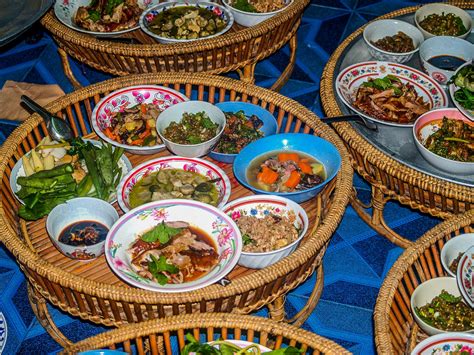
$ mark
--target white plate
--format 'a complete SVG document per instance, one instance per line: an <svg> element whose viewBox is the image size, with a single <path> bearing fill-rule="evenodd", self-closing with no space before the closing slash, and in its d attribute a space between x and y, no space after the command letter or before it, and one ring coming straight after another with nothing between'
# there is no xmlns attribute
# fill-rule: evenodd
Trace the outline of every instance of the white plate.
<svg viewBox="0 0 474 355"><path fill-rule="evenodd" d="M21 204L25 203L17 196L17 192L18 192L21 186L16 183L18 177L25 176L25 172L23 166L23 162L21 158L16 162L13 168L9 179L10 187L15 196ZM132 166L128 158L123 154L118 163L118 164L122 169L122 173L121 178L128 174L128 172L132 170ZM115 191L111 196L109 200L110 203L114 203L118 200ZM96 146L100 146L100 142L96 140L88 139L84 139L85 142L89 141ZM26 155L30 155L29 151Z"/></svg>
<svg viewBox="0 0 474 355"><path fill-rule="evenodd" d="M474 352L474 335L459 333L445 333L432 336L422 341L415 347L411 353L411 355L442 355L454 353L460 353L461 349L467 352L468 355Z"/></svg>
<svg viewBox="0 0 474 355"><path fill-rule="evenodd" d="M458 287L465 301L472 307L474 307L474 245L467 250L461 258L459 262L456 275L456 279Z"/></svg>
<svg viewBox="0 0 474 355"><path fill-rule="evenodd" d="M358 88L370 78L382 78L389 74L398 77L404 83L409 83L413 85L417 93L430 105L430 109L442 108L448 106L448 99L446 94L439 84L425 74L415 69L401 64L374 61L368 62L358 63L348 67L341 71L337 77L335 83L336 91L340 99L351 109L360 115L368 119L381 124L398 127L412 127L414 122L405 124L397 123L374 118L353 106L353 102Z"/></svg>
<svg viewBox="0 0 474 355"><path fill-rule="evenodd" d="M468 110L465 108L454 99L454 93L457 91L458 87L453 83L452 82L449 86L449 91L451 99L457 108L468 118L472 121L474 121L474 110ZM462 68L468 65L472 65L472 61L468 61L468 62L459 67L456 71L454 75Z"/></svg>
<svg viewBox="0 0 474 355"><path fill-rule="evenodd" d="M56 0L54 7L54 12L59 21L63 23L66 26L76 31L91 35L98 37L112 37L120 35L134 30L139 28L139 19L134 27L113 32L102 32L90 31L79 26L75 24L73 20L78 9L82 6L88 6L91 2L91 0ZM137 2L140 7L144 10L159 3L159 0L138 0Z"/></svg>

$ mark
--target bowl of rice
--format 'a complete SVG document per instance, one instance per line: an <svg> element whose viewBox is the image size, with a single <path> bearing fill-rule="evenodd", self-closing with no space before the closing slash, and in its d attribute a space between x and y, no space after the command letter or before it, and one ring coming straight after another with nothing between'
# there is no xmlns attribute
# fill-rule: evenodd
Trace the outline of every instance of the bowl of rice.
<svg viewBox="0 0 474 355"><path fill-rule="evenodd" d="M254 195L237 199L225 205L222 210L235 222L241 232L243 243L243 249L238 264L248 268L259 269L264 268L277 262L290 254L296 249L306 233L309 225L308 217L304 209L298 204L284 197L267 195Z"/></svg>
<svg viewBox="0 0 474 355"><path fill-rule="evenodd" d="M232 14L236 23L242 26L249 27L254 26L272 17L281 12L291 4L293 0L222 0L223 3Z"/></svg>

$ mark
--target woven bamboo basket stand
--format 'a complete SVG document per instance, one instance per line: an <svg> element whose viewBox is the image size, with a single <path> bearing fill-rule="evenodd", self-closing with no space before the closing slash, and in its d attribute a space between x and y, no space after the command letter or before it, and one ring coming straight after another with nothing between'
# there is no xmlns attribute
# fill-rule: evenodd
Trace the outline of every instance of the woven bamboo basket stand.
<svg viewBox="0 0 474 355"><path fill-rule="evenodd" d="M18 205L10 189L8 181L13 165L27 152L35 147L46 132L46 127L38 115L34 114L10 135L1 148L0 178L2 182L0 197L0 239L16 258L28 280L30 301L39 320L58 342L65 344L70 343L57 329L47 311L46 300L74 316L108 326L112 326L185 313L227 312L246 313L268 306L272 318L301 325L313 310L319 298L323 283L322 258L332 235L341 220L351 192L353 171L349 161L349 155L339 137L310 111L294 101L269 90L231 79L207 74L163 73L138 75L114 79L87 87L65 96L49 105L48 109L67 119L79 136L88 134L85 123L90 117L93 107L103 96L116 89L139 84L156 84L169 86L190 97L194 89L194 98L214 102L229 100L248 101L266 108L275 115L279 124L279 132L303 132L320 136L334 144L342 155L342 164L340 172L317 197L303 204L311 221L309 231L304 241L292 255L269 267L261 270L253 270L237 267L229 276L231 284L225 287L216 284L193 292L172 294L158 293L130 287L118 279L109 268L103 256L90 263L83 263L66 258L56 250L49 239L45 227L45 219L27 223L17 217ZM284 295L306 280L316 269L317 283L307 303L292 320L284 320ZM232 166L218 163L231 178L233 194L232 199L252 193L238 184L232 175ZM154 156L129 155L132 164L136 165Z"/></svg>
<svg viewBox="0 0 474 355"><path fill-rule="evenodd" d="M465 213L446 220L427 232L401 255L389 271L379 292L374 312L375 328L375 340L378 354L395 354L410 353L419 341L428 337L417 326L410 309L410 296L418 285L430 279L447 275L441 264L440 253L445 243L452 238L463 233L472 233L474 224L474 209Z"/></svg>
<svg viewBox="0 0 474 355"><path fill-rule="evenodd" d="M62 24L56 17L53 11L48 12L41 21L43 25L52 35L58 44L64 71L77 90L81 86L74 76L69 66L68 55L96 69L115 75L121 76L131 74L169 72L206 72L214 74L224 73L237 70L242 80L250 83L254 83L254 71L256 63L269 56L288 43L290 47L290 56L287 66L272 87L273 90L279 90L289 78L295 64L297 43L296 32L300 24L303 11L310 0L294 0L285 10L266 21L249 28L236 25L227 33L210 39L174 44L160 44L139 29L122 36L136 39L139 44L125 44L114 41L101 39L75 31Z"/></svg>
<svg viewBox="0 0 474 355"><path fill-rule="evenodd" d="M62 354L74 354L81 351L96 349L120 349L129 353L146 354L161 354L172 355L177 353L171 345L178 345L181 349L186 342L185 335L189 333L202 341L214 341L220 338L225 339L240 339L258 343L273 349L277 349L288 346L294 346L305 351L305 354L349 354L351 353L332 341L305 330L296 327L283 324L271 320L253 316L218 313L199 315L182 315L156 320L147 321L139 324L126 325L116 329L88 338L63 349Z"/></svg>
<svg viewBox="0 0 474 355"><path fill-rule="evenodd" d="M368 207L358 200L355 192L351 199L351 204L361 218L380 234L384 236L394 243L405 248L412 243L391 229L386 222L383 214L386 203L391 200L395 200L414 209L444 219L469 210L474 206L474 188L460 185L442 180L417 171L398 162L374 147L367 141L348 123L338 123L333 126L344 142L351 155L352 167L372 186L372 198L371 203ZM334 88L334 79L338 74L336 67L345 49L362 34L365 25L357 30L345 39L332 55L323 72L321 83L321 92L322 104L328 117L343 115L336 101L336 94ZM408 7L385 15L376 19L391 18L415 12L419 7ZM463 8L474 8L474 3L470 1L450 1L448 2ZM372 214L367 213L366 209L372 207Z"/></svg>

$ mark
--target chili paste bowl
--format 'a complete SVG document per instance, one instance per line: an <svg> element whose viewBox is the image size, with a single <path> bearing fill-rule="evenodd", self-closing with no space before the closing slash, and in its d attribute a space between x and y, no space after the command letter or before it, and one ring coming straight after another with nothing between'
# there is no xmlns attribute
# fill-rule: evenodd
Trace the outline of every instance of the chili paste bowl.
<svg viewBox="0 0 474 355"><path fill-rule="evenodd" d="M276 119L270 112L260 106L251 103L234 101L230 101L226 102L221 102L216 104L216 107L220 108L224 113L230 112L231 113L235 113L242 110L248 120L254 115L263 123L259 130L264 136L269 136L277 133L278 127ZM238 154L229 153L225 153L214 151L209 152L208 156L215 160L226 163L232 163ZM220 139L222 140L229 126L228 123L223 135Z"/></svg>
<svg viewBox="0 0 474 355"><path fill-rule="evenodd" d="M111 269L124 281L134 286L151 291L171 293L187 292L203 288L217 282L226 276L234 267L237 263L242 249L242 241L240 232L232 219L220 210L212 206L197 201L172 199L152 202L140 206L126 213L112 226L106 238L105 253L107 261ZM185 222L206 234L207 239L211 239L218 255L218 261L209 272L194 280L181 283L172 283L160 284L154 280L141 276L132 265L129 250L130 245L143 233L152 229L163 222L167 223L178 222Z"/></svg>
<svg viewBox="0 0 474 355"><path fill-rule="evenodd" d="M104 253L105 241L105 235L97 243L90 245L81 244L79 245L72 245L59 241L60 234L69 226L80 221L91 221L100 223L109 230L119 217L117 212L112 205L100 199L89 197L79 197L58 205L49 213L46 222L46 228L51 241L58 250L69 258L80 260L91 260L96 258Z"/></svg>

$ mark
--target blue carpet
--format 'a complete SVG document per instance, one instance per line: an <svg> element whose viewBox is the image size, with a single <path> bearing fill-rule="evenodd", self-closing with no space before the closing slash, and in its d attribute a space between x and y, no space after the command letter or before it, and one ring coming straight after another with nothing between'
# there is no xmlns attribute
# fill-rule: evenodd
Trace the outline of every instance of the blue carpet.
<svg viewBox="0 0 474 355"><path fill-rule="evenodd" d="M335 341L356 354L371 354L375 352L372 314L379 288L387 272L402 250L380 236L366 225L356 214L353 209L349 207L327 250L324 260L325 276L323 293L318 306L303 327ZM418 1L383 0L313 0L306 10L298 35L298 59L291 79L280 91L322 115L319 95L319 82L322 71L331 53L344 38L367 21L386 12L418 3ZM27 299L24 277L9 253L0 245L0 310L6 317L9 332L4 354L44 354L57 352L60 348L44 330L34 317ZM49 84L57 82L67 93L73 89L62 71L56 45L46 33L34 44L26 43L28 33L5 48L0 49L0 88L6 80ZM388 224L400 233L414 239L440 221L410 210L395 203L389 203L386 215ZM56 323L67 336L75 341L102 332L105 328L79 321L55 309L51 309ZM258 65L256 71L257 84L267 87L278 77L288 61L289 49L286 47ZM305 303L315 282L314 274L307 282L289 294L286 311L290 315L295 314ZM80 82L85 85L111 78L73 60L72 68ZM11 132L18 123L0 119L0 144ZM356 175L354 180L362 200L370 198L370 187ZM258 314L265 317L266 311L261 310Z"/></svg>

